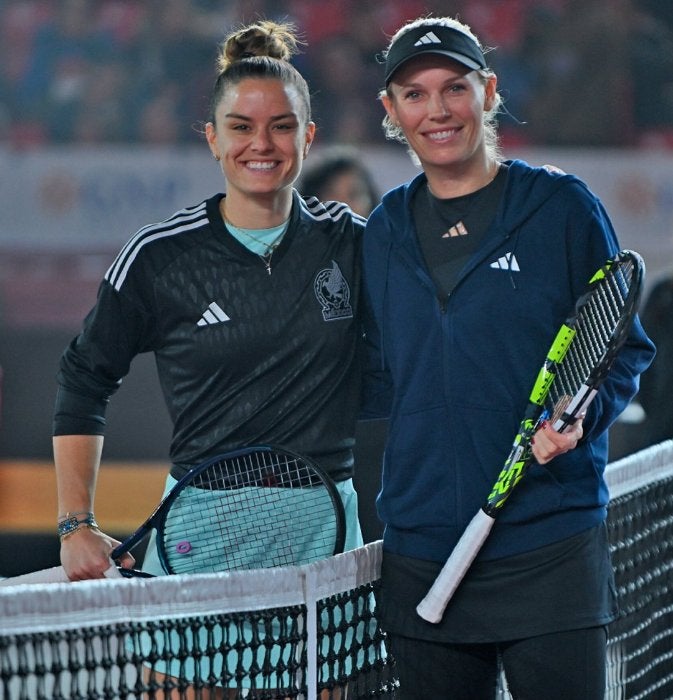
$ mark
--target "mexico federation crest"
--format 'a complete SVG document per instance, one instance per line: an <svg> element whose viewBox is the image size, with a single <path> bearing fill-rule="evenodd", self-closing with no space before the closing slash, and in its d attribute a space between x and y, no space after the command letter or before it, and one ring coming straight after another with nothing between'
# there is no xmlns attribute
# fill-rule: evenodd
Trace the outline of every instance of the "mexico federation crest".
<svg viewBox="0 0 673 700"><path fill-rule="evenodd" d="M315 294L322 308L322 314L325 321L353 318L353 312L350 300L350 290L347 282L336 262L332 260L332 267L318 271L314 283Z"/></svg>

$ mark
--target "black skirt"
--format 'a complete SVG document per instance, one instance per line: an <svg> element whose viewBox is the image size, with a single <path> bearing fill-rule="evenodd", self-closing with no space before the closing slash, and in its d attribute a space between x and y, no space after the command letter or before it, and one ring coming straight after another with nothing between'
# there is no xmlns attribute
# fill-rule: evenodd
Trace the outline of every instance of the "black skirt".
<svg viewBox="0 0 673 700"><path fill-rule="evenodd" d="M561 631L604 625L615 619L619 611L605 523L567 539L526 553L495 560L474 563L454 594L441 621L437 624L427 622L416 613L416 607L430 588L442 565L436 562L400 556L383 550L382 583L378 598L378 612L383 628L390 633L431 641L454 643L485 643L516 640Z"/></svg>

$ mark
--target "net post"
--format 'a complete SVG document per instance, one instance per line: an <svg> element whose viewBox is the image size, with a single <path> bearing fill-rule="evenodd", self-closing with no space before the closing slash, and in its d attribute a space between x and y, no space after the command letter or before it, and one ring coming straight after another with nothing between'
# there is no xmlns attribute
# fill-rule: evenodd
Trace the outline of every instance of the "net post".
<svg viewBox="0 0 673 700"><path fill-rule="evenodd" d="M318 698L318 665L317 661L318 651L318 637L317 630L318 626L317 609L319 594L319 585L317 568L307 567L303 577L304 600L306 607L306 633L307 653L306 676L307 698Z"/></svg>

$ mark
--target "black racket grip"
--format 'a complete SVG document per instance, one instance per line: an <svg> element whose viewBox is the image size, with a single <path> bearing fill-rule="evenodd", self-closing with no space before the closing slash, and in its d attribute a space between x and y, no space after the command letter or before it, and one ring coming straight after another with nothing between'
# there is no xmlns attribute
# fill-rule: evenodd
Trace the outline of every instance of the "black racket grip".
<svg viewBox="0 0 673 700"><path fill-rule="evenodd" d="M137 569L131 569L117 566L117 568L122 577L127 578L154 578L154 575Z"/></svg>

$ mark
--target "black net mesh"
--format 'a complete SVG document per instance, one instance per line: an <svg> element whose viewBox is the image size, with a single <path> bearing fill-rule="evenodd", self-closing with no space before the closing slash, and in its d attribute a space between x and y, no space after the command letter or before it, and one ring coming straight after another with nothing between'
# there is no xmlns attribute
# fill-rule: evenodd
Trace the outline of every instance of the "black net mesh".
<svg viewBox="0 0 673 700"><path fill-rule="evenodd" d="M376 593L379 582L381 543L377 543L303 567L151 579L0 586L0 700L98 700L102 698L186 698L352 700L371 698L398 698L394 661L386 651L385 636L376 619ZM673 699L673 441L612 464L607 476L612 495L608 523L621 615L609 628L607 699ZM502 700L508 697L504 682L497 695Z"/></svg>
<svg viewBox="0 0 673 700"><path fill-rule="evenodd" d="M608 524L620 606L620 618L610 626L609 668L608 679L609 690L615 698L634 698L669 699L673 697L673 479L669 478L654 482L613 500L610 507Z"/></svg>

